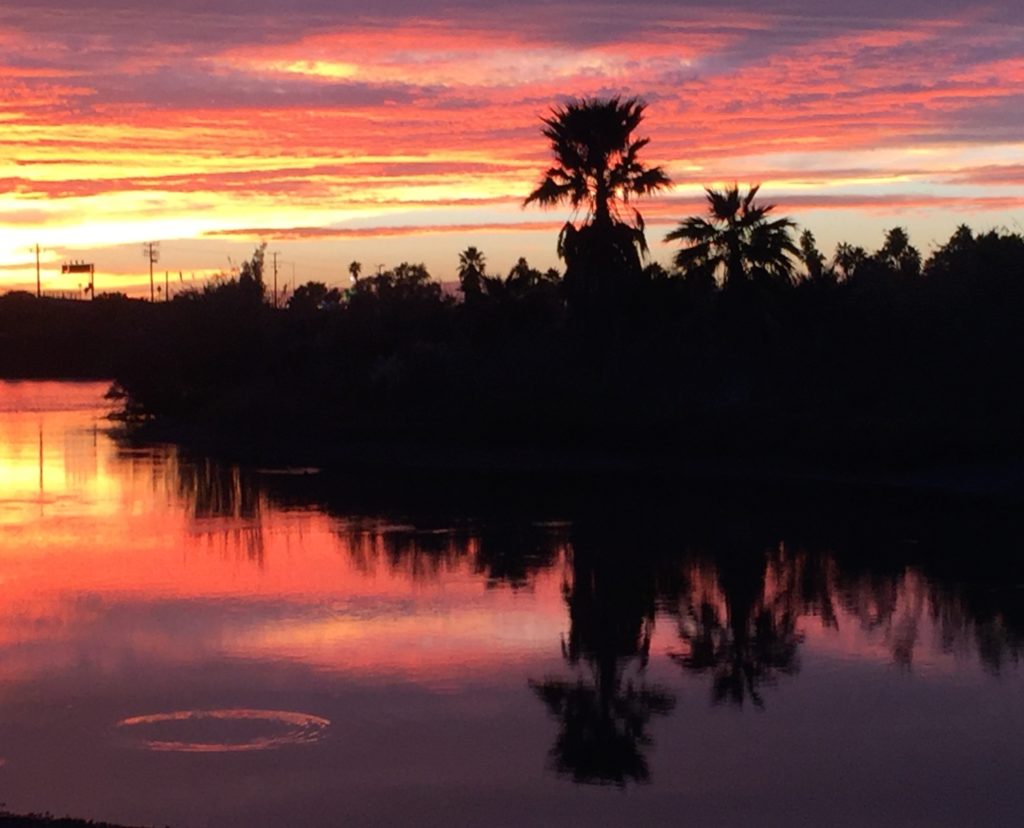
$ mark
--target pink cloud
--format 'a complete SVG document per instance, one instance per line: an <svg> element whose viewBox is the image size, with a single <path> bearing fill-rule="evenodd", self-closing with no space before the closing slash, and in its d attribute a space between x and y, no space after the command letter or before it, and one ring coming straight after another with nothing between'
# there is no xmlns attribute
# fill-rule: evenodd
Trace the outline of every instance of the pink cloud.
<svg viewBox="0 0 1024 828"><path fill-rule="evenodd" d="M308 240L374 238L421 235L454 234L473 232L495 232L556 231L565 222L555 221L522 221L513 223L434 224L341 228L317 227L265 228L244 228L206 233L206 237L216 238L239 237L271 241Z"/></svg>

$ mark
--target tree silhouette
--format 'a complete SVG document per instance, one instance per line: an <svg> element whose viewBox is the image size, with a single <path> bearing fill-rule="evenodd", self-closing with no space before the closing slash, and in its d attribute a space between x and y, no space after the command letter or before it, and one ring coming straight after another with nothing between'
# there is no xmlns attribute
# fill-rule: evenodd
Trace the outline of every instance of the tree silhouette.
<svg viewBox="0 0 1024 828"><path fill-rule="evenodd" d="M371 296L388 301L401 301L411 299L439 299L441 295L440 285L431 280L429 272L423 264L414 264L403 262L395 267L358 282L353 292L353 298Z"/></svg>
<svg viewBox="0 0 1024 828"><path fill-rule="evenodd" d="M341 292L336 288L330 288L323 282L311 281L297 287L287 303L288 309L296 312L307 313L330 307L336 307L341 300Z"/></svg>
<svg viewBox="0 0 1024 828"><path fill-rule="evenodd" d="M799 257L801 252L792 240L791 233L796 224L787 218L767 220L775 205L762 205L753 203L760 185L751 186L746 195L741 195L737 185L721 191L706 187L708 218L696 216L685 219L677 228L666 236L666 241L681 241L685 246L675 255L675 264L683 270L704 270L724 278L725 286L736 286L757 276L789 282L793 268L792 256Z"/></svg>
<svg viewBox="0 0 1024 828"><path fill-rule="evenodd" d="M874 292L896 290L908 279L918 277L922 270L922 260L920 252L911 245L906 231L901 226L885 231L885 241L877 251L869 255L862 248L843 243L836 248L836 267L842 271L846 280L862 289L867 289Z"/></svg>
<svg viewBox="0 0 1024 828"><path fill-rule="evenodd" d="M920 276L922 259L919 251L910 244L907 232L901 227L896 227L886 231L884 244L876 254L877 259L895 273L906 276Z"/></svg>
<svg viewBox="0 0 1024 828"><path fill-rule="evenodd" d="M862 247L852 245L846 242L840 242L837 246L833 258L833 265L842 275L845 280L849 280L854 277L858 269L862 268L869 257L866 250Z"/></svg>
<svg viewBox="0 0 1024 828"><path fill-rule="evenodd" d="M505 283L511 293L523 293L533 288L545 279L545 275L540 271L530 266L525 257L520 257L517 262L510 270Z"/></svg>
<svg viewBox="0 0 1024 828"><path fill-rule="evenodd" d="M239 274L238 283L242 292L253 297L259 301L263 298L265 291L263 276L265 261L265 256L267 244L263 242L257 247L251 259L242 263Z"/></svg>
<svg viewBox="0 0 1024 828"><path fill-rule="evenodd" d="M959 284L965 296L969 290L977 299L983 296L998 296L997 302L1002 306L1020 296L1020 264L1024 259L1024 237L1019 233L1010 234L991 231L976 235L967 225L960 225L946 244L935 250L924 268L929 279L945 286ZM1001 291L994 294L990 293L996 285L1009 290L1008 294Z"/></svg>
<svg viewBox="0 0 1024 828"><path fill-rule="evenodd" d="M818 248L813 233L809 230L804 230L799 237L800 257L807 272L807 279L813 282L819 282L825 280L835 282L835 274L833 270L827 267L825 257Z"/></svg>
<svg viewBox="0 0 1024 828"><path fill-rule="evenodd" d="M356 261L352 261L348 267L348 273L349 271L353 283L357 283L362 271L362 266L360 262Z"/></svg>
<svg viewBox="0 0 1024 828"><path fill-rule="evenodd" d="M662 167L646 167L638 157L650 139L632 137L642 120L646 104L636 98L622 99L615 97L608 99L577 99L552 110L542 131L550 142L556 165L548 169L540 185L525 199L525 204L536 203L544 207L566 203L587 213L581 226L566 222L559 236L558 252L567 265L565 279L571 302L580 305L604 302L627 282L640 276L640 257L647 250L642 217L634 208L629 219L622 214L632 198L649 195L672 184Z"/></svg>
<svg viewBox="0 0 1024 828"><path fill-rule="evenodd" d="M459 254L459 265L458 272L460 288L467 302L475 301L483 294L486 264L485 258L482 252L475 246L471 246Z"/></svg>
<svg viewBox="0 0 1024 828"><path fill-rule="evenodd" d="M436 325L438 316L450 301L442 293L441 285L431 278L424 264L403 262L394 267L361 279L348 291L346 328L349 336L369 351L388 342L387 348L394 348L396 342L410 342L410 350L415 350L414 344ZM410 368L409 378L416 376L416 371ZM415 394L421 392L417 380Z"/></svg>

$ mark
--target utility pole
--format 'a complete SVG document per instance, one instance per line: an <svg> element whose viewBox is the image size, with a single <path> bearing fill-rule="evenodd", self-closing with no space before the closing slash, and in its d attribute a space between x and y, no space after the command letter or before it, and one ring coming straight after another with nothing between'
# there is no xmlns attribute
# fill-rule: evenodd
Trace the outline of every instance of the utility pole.
<svg viewBox="0 0 1024 828"><path fill-rule="evenodd" d="M272 253L273 261L273 271L274 281L273 283L274 299L273 303L275 310L278 306L278 280L277 282L278 273L277 260L278 254L276 251Z"/></svg>
<svg viewBox="0 0 1024 828"><path fill-rule="evenodd" d="M35 246L36 267L37 285L37 298L41 298L41 282L40 259L40 247L37 243Z"/></svg>
<svg viewBox="0 0 1024 828"><path fill-rule="evenodd" d="M169 289L169 272L165 270L165 285L164 300L165 302L170 300Z"/></svg>
<svg viewBox="0 0 1024 828"><path fill-rule="evenodd" d="M151 242L143 243L143 254L149 263L149 270L151 289L151 302L155 302L155 289L153 273L153 266L159 259L159 242Z"/></svg>

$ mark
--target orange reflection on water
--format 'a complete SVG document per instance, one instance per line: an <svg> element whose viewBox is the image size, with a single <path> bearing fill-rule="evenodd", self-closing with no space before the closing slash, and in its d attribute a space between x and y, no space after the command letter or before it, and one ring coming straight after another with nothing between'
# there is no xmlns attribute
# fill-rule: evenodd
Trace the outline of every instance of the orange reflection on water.
<svg viewBox="0 0 1024 828"><path fill-rule="evenodd" d="M70 667L85 650L108 670L122 669L126 652L178 663L204 658L286 659L323 669L418 676L426 680L458 663L462 671L482 671L508 662L510 652L548 651L563 627L560 579L553 573L540 576L527 591L488 595L486 609L481 598L487 587L475 573L472 556L452 554L433 561L442 569L406 570L388 563L389 526L377 520L355 525L311 509L286 511L275 507L241 480L237 469L185 462L169 447L122 451L110 438L98 418L101 385L41 389L41 404L58 410L4 413L0 420L0 583L0 645L39 644L18 648L0 669L7 681L26 673ZM25 406L24 394L8 393Z"/></svg>

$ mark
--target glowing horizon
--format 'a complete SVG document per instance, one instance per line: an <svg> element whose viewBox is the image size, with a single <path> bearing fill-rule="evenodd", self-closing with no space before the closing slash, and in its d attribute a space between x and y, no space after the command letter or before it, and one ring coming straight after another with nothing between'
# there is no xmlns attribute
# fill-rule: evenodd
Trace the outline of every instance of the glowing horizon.
<svg viewBox="0 0 1024 828"><path fill-rule="evenodd" d="M538 267L556 266L555 235L570 211L523 210L521 204L549 162L539 118L569 96L638 96L647 101L647 162L664 165L677 186L642 205L654 258L667 262L672 250L660 240L675 222L702 209L702 187L760 181L764 198L814 232L826 254L842 239L876 249L885 228L902 224L925 255L961 224L1017 229L1024 218L1024 11L975 2L909 0L896 11L880 0L859 0L855 9L791 0L767 12L750 0L734 0L711 7L656 1L631 6L579 0L554 7L522 0L494 11L474 5L387 1L371 14L355 4L300 0L285 12L265 0L180 3L164 12L127 0L93 0L87 10L66 11L56 0L30 0L0 15L0 290L35 288L35 245L39 243L45 290L75 290L78 277L60 277L60 262L83 257L96 263L98 289L148 294L149 276L140 243L163 241L158 283L229 270L265 239L278 252L284 280L344 282L349 260L362 261L366 272L404 260L424 261L437 279L453 279L458 252L471 244L483 249L493 272L503 272L522 254Z"/></svg>

